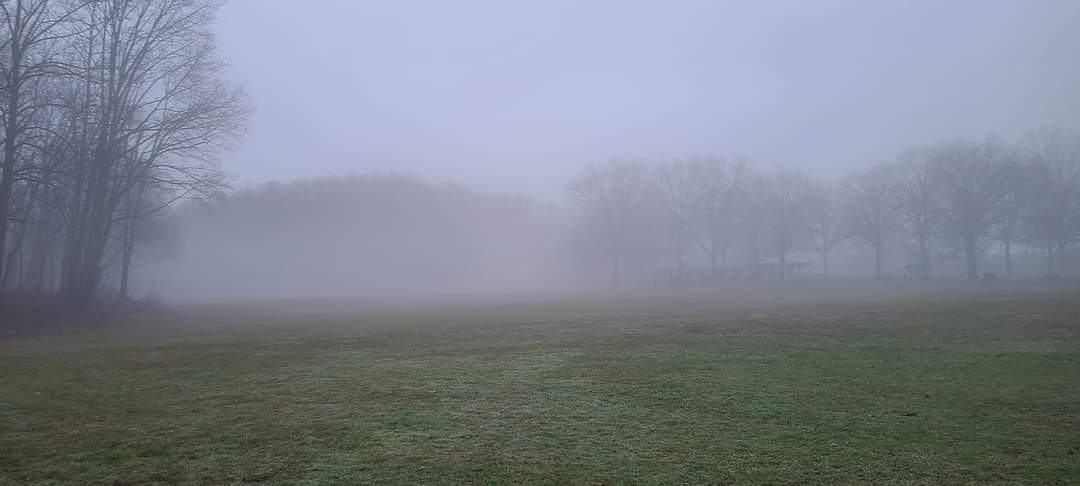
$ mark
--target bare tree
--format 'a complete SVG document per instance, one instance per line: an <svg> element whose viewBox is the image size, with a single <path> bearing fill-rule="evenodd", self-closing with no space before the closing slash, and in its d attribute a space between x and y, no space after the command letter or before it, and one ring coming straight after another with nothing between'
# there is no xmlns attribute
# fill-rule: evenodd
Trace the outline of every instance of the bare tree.
<svg viewBox="0 0 1080 486"><path fill-rule="evenodd" d="M907 151L901 154L899 162L895 166L892 179L901 221L899 227L917 247L923 277L928 278L932 275L932 246L934 238L940 228L942 213L941 187L935 176L933 155L929 149L921 148Z"/></svg>
<svg viewBox="0 0 1080 486"><path fill-rule="evenodd" d="M1030 133L1026 139L1022 149L1023 156L1028 162L1026 171L1029 182L1025 194L1023 226L1029 237L1044 244L1047 250L1047 262L1049 273L1054 276L1056 267L1065 264L1066 247L1080 236L1080 133L1047 127Z"/></svg>
<svg viewBox="0 0 1080 486"><path fill-rule="evenodd" d="M808 206L808 220L810 233L813 243L821 258L823 276L829 277L829 256L841 243L849 237L845 209L839 196L837 189L823 183L817 183L813 185Z"/></svg>
<svg viewBox="0 0 1080 486"><path fill-rule="evenodd" d="M568 188L570 195L596 216L604 227L610 264L610 282L613 287L620 285L621 259L629 244L632 228L641 211L649 192L650 170L643 162L611 160L603 164L587 168Z"/></svg>
<svg viewBox="0 0 1080 486"><path fill-rule="evenodd" d="M885 166L878 166L851 176L846 185L846 192L848 196L847 206L850 235L874 248L875 277L879 279L883 277L884 246L895 230L897 222L896 197L890 169Z"/></svg>
<svg viewBox="0 0 1080 486"><path fill-rule="evenodd" d="M722 159L709 157L696 159L691 162L696 191L700 199L700 215L704 224L703 237L698 243L709 254L711 270L716 271L718 256L726 263L726 256L731 236L731 230L734 224L735 210L734 206L737 200L741 177L745 174L745 162L741 159L736 159L732 164Z"/></svg>
<svg viewBox="0 0 1080 486"><path fill-rule="evenodd" d="M71 34L66 26L81 6L81 2L65 2L45 0L15 0L11 2L0 2L0 79L1 85L0 115L3 125L3 152L0 164L0 255L4 255L8 239L9 217L15 182L27 176L19 161L34 160L24 154L28 149L39 148L43 128L39 122L42 113L53 105L48 96L39 96L45 84L67 70L64 64L57 59L57 42ZM0 258L0 276L3 272L6 258Z"/></svg>
<svg viewBox="0 0 1080 486"><path fill-rule="evenodd" d="M222 180L214 157L241 129L248 110L242 92L225 84L220 77L221 69L210 24L219 2L208 0L98 0L84 11L74 62L87 62L84 78L87 88L85 101L89 106L84 128L87 134L85 166L81 168L67 237L70 241L65 258L65 293L71 305L83 307L93 298L101 273L101 267L118 208L132 190L145 180L174 194L170 201L207 191Z"/></svg>
<svg viewBox="0 0 1080 486"><path fill-rule="evenodd" d="M769 202L767 195L768 178L748 166L744 166L737 191L734 229L738 235L738 240L745 246L746 258L751 264L756 266L769 256L773 246L770 242L771 237L768 224ZM757 268L754 273L759 275Z"/></svg>
<svg viewBox="0 0 1080 486"><path fill-rule="evenodd" d="M697 217L702 201L699 191L699 186L695 184L694 166L688 161L675 161L658 166L656 171L658 192L663 205L671 242L675 250L677 272L681 280L685 274L685 253L693 238L694 221Z"/></svg>
<svg viewBox="0 0 1080 486"><path fill-rule="evenodd" d="M814 182L802 172L795 170L778 169L766 178L764 188L766 222L768 229L768 239L779 260L780 266L780 279L785 278L787 258L797 238L810 231L810 209L814 196Z"/></svg>
<svg viewBox="0 0 1080 486"><path fill-rule="evenodd" d="M944 224L947 231L961 242L964 254L967 279L973 280L978 278L978 256L981 240L987 236L994 223L994 216L998 206L1007 192L1002 169L1002 160L1006 153L1004 145L996 138L989 137L980 142L959 141L942 145L935 150L935 173L942 186Z"/></svg>
<svg viewBox="0 0 1080 486"><path fill-rule="evenodd" d="M1024 166L1013 149L1010 153L1002 162L1001 167L1004 188L1004 193L996 208L994 216L994 234L1001 240L1006 278L1011 278L1013 273L1012 260L1012 248L1020 234L1023 215L1027 198L1030 194L1027 187L1031 181Z"/></svg>

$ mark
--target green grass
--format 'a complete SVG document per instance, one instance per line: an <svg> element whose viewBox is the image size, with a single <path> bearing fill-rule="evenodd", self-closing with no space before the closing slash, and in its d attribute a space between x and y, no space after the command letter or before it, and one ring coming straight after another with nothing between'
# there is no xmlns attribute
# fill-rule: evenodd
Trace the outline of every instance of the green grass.
<svg viewBox="0 0 1080 486"><path fill-rule="evenodd" d="M876 484L1063 484L1080 482L1080 292L877 289L842 299L838 289L789 288L538 298L498 301L474 297L409 303L401 299L336 300L190 307L150 316L133 317L97 334L0 341L0 484L379 484L528 483L573 484L859 483Z"/></svg>

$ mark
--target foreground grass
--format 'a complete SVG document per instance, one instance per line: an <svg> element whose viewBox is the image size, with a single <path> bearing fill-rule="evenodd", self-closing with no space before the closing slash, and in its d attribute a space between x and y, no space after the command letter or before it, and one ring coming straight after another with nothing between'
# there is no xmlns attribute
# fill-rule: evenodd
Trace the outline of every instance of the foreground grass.
<svg viewBox="0 0 1080 486"><path fill-rule="evenodd" d="M193 308L134 319L102 333L0 342L0 484L139 484L568 483L572 484L827 483L1003 483L1059 484L1080 482L1080 293L1068 291L879 295L859 302L766 292L753 298L702 293L412 305L338 301Z"/></svg>

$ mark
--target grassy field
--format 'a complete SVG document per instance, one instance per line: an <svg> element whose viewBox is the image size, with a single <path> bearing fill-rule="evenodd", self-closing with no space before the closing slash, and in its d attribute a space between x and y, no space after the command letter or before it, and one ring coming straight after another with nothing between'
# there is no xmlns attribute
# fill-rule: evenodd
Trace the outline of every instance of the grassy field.
<svg viewBox="0 0 1080 486"><path fill-rule="evenodd" d="M1080 484L1080 292L1063 290L930 289L865 286L858 292L807 284L795 287L532 298L346 299L187 307L128 319L93 334L0 341L0 484L452 484L456 483L649 484L867 483L872 484Z"/></svg>

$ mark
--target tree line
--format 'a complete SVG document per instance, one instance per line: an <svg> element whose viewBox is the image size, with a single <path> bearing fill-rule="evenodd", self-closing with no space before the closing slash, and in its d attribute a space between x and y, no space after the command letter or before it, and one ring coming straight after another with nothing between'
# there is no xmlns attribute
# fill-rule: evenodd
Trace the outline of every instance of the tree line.
<svg viewBox="0 0 1080 486"><path fill-rule="evenodd" d="M893 160L856 173L836 182L821 181L802 170L789 168L759 169L742 158L699 157L658 163L616 159L586 168L569 186L569 192L602 230L612 286L620 282L624 259L642 245L666 248L680 276L686 270L688 253L703 252L714 272L734 254L741 263L758 264L769 258L780 262L780 277L793 250L816 252L824 275L830 274L830 257L841 244L863 244L874 252L874 275L881 279L887 245L905 244L916 249L916 260L908 265L921 278L931 277L936 261L961 259L967 279L980 279L979 256L994 244L1004 259L1005 278L1013 274L1013 250L1020 242L1044 253L1047 277L1059 275L1070 246L1080 240L1080 133L1049 127L1035 130L1012 144L992 136L981 140L954 140L904 151Z"/></svg>
<svg viewBox="0 0 1080 486"><path fill-rule="evenodd" d="M243 91L221 79L222 63L210 25L220 3L213 0L6 0L0 3L0 127L0 286L5 294L52 293L61 296L65 305L82 309L96 297L107 269L118 269L121 296L126 294L131 259L143 223L176 201L216 193L225 185L217 156L242 130L249 110Z"/></svg>
<svg viewBox="0 0 1080 486"><path fill-rule="evenodd" d="M569 229L574 215L567 208L539 203L522 196L472 191L460 185L431 183L410 175L369 174L338 177L323 177L263 185L231 192L224 197L181 204L160 221L167 234L143 245L132 277L139 298L156 291L174 303L233 299L263 299L418 292L529 291L545 288L561 288L581 278Z"/></svg>

